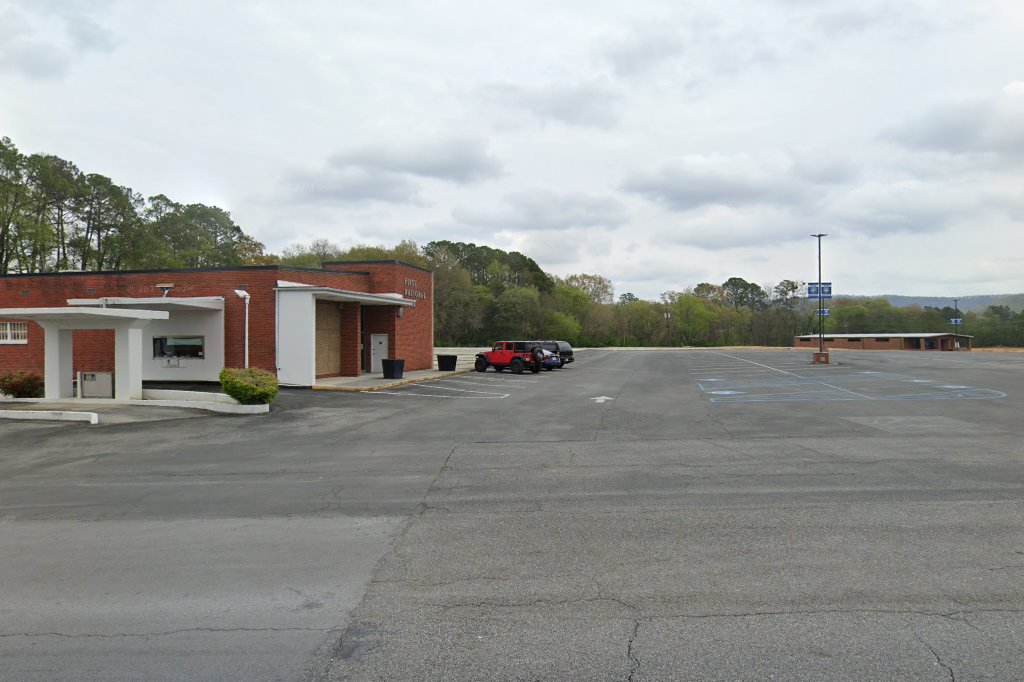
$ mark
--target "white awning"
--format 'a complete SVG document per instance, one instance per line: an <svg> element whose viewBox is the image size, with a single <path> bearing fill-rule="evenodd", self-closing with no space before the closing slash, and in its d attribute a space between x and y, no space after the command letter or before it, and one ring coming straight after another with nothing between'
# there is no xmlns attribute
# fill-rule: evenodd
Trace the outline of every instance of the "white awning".
<svg viewBox="0 0 1024 682"><path fill-rule="evenodd" d="M67 299L68 306L96 307L114 307L138 309L142 308L152 310L224 310L224 298L219 296L210 297L107 297L92 299Z"/></svg>
<svg viewBox="0 0 1024 682"><path fill-rule="evenodd" d="M404 298L400 293L368 293L343 290L327 287L307 285L283 281L279 281L275 291L286 292L297 292L310 293L315 299L343 302L357 302L363 305L383 305L411 307L416 306L416 300Z"/></svg>
<svg viewBox="0 0 1024 682"><path fill-rule="evenodd" d="M94 323L104 321L156 320L169 318L169 312L160 310L118 309L102 308L48 307L50 308L8 308L0 309L0 318L7 318L47 322L73 322Z"/></svg>

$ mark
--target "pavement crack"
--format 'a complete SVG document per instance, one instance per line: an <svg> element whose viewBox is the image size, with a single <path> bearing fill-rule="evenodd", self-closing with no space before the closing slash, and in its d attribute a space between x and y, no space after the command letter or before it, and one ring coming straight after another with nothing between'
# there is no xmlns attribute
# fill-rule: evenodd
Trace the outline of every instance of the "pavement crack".
<svg viewBox="0 0 1024 682"><path fill-rule="evenodd" d="M627 644L627 658L632 663L632 667L626 682L634 682L637 678L641 665L640 660L637 654L634 650L635 645L641 623L641 619L635 619L633 630Z"/></svg>
<svg viewBox="0 0 1024 682"><path fill-rule="evenodd" d="M448 611L465 608L505 608L509 609L575 605L588 603L609 602L636 612L636 607L613 597L589 597L587 598L563 599L559 600L547 599L536 599L531 601L517 602L504 602L484 600L472 602L445 605L441 607L443 611Z"/></svg>
<svg viewBox="0 0 1024 682"><path fill-rule="evenodd" d="M951 682L956 682L955 673L951 666L943 662L941 658L934 648L917 633L915 632L916 639L930 651L934 657L938 665L947 671Z"/></svg>

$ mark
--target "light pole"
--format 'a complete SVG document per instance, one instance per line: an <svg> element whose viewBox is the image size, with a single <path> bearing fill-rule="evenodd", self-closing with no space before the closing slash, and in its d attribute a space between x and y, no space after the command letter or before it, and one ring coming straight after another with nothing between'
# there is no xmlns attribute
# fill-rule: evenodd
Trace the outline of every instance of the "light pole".
<svg viewBox="0 0 1024 682"><path fill-rule="evenodd" d="M818 249L818 305L817 309L818 323L819 347L819 358L824 354L823 323L822 303L823 299L821 269L821 241L822 237L829 236L825 233L809 235L817 239Z"/></svg>
<svg viewBox="0 0 1024 682"><path fill-rule="evenodd" d="M664 312L664 317L666 321L666 331L668 343L669 346L672 346L671 327L671 313L667 306Z"/></svg>
<svg viewBox="0 0 1024 682"><path fill-rule="evenodd" d="M958 299L954 297L954 317L952 321L954 328L954 349L960 349L959 328L961 321L958 309Z"/></svg>

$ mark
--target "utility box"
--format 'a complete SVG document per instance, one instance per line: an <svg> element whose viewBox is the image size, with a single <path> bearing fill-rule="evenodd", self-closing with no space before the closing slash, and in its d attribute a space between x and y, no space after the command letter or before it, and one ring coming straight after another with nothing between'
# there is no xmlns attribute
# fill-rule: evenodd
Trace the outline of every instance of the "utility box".
<svg viewBox="0 0 1024 682"><path fill-rule="evenodd" d="M79 384L80 390L79 394L81 398L114 398L114 385L112 372L81 372L79 375Z"/></svg>

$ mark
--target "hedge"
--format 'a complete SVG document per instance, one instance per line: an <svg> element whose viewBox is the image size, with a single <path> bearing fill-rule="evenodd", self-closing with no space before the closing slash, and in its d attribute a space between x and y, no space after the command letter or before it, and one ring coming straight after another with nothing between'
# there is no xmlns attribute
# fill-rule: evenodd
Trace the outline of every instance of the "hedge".
<svg viewBox="0 0 1024 682"><path fill-rule="evenodd" d="M0 393L15 398L42 398L44 394L44 379L41 375L25 372L19 372L0 375Z"/></svg>
<svg viewBox="0 0 1024 682"><path fill-rule="evenodd" d="M224 368L219 375L222 388L225 393L243 404L270 404L275 398L279 389L279 384L274 374L265 370L253 368L242 369L234 368Z"/></svg>

